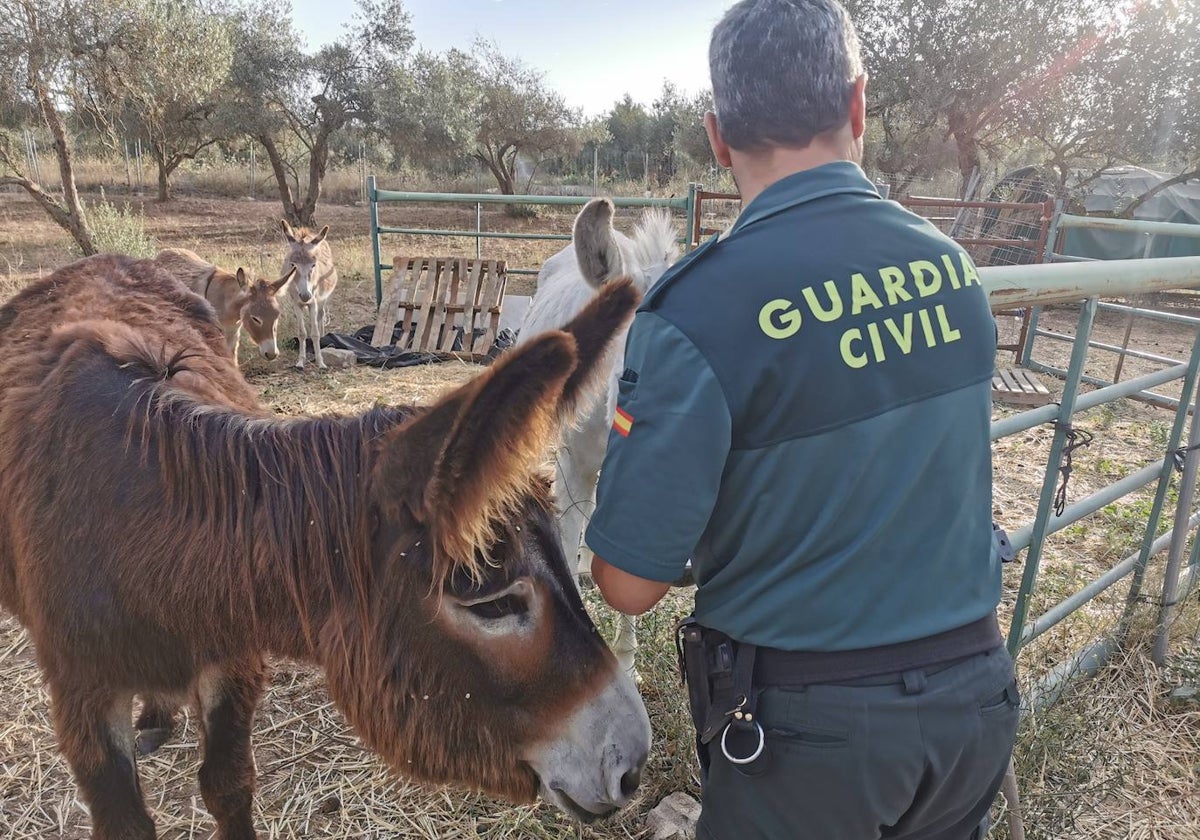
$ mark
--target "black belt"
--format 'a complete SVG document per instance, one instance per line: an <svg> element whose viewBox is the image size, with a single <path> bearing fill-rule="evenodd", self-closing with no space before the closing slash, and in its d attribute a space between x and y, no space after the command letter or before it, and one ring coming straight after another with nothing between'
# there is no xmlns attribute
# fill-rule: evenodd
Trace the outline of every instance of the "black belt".
<svg viewBox="0 0 1200 840"><path fill-rule="evenodd" d="M757 647L754 666L754 682L756 686L790 687L859 681L869 678L891 676L881 682L871 682L882 685L900 681L899 675L906 671L928 669L927 674L948 667L974 655L994 649L1003 643L996 617L994 613L967 625L925 638L884 646L855 650L822 652L804 651L788 651L764 647Z"/></svg>

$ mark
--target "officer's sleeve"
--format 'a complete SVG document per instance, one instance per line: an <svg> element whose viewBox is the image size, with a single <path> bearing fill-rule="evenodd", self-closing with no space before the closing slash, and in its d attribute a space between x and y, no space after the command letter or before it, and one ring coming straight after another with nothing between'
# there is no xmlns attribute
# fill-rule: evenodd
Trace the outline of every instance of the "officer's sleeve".
<svg viewBox="0 0 1200 840"><path fill-rule="evenodd" d="M629 574L666 583L679 579L712 514L731 442L731 416L723 391L707 360L681 331L655 313L638 313L628 333L624 373L619 381L617 407L597 490L597 506L584 539L595 555Z"/></svg>

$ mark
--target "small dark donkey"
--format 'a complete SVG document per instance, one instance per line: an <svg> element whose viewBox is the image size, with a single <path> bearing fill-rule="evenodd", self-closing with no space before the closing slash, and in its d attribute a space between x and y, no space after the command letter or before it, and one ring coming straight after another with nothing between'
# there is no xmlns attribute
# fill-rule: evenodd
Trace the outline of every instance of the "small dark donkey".
<svg viewBox="0 0 1200 840"><path fill-rule="evenodd" d="M611 285L572 323L514 352L430 408L376 408L360 416L280 419L262 407L230 358L209 306L152 263L103 255L79 261L30 286L0 309L0 601L29 629L49 688L59 746L72 769L99 840L143 840L156 836L139 787L131 709L135 695L196 704L201 734L200 790L223 840L252 839L253 762L250 736L267 654L315 662L324 668L330 693L358 735L395 770L419 780L469 786L518 802L542 797L583 820L611 813L631 798L647 756L650 734L646 708L588 618L557 540L547 479L535 469L554 428L574 413L610 341L631 315L638 294L626 283Z"/></svg>

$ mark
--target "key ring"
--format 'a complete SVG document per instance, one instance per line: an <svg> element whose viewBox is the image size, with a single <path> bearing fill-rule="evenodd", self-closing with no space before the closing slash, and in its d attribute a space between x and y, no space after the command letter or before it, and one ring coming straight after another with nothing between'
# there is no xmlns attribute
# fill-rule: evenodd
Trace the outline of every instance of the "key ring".
<svg viewBox="0 0 1200 840"><path fill-rule="evenodd" d="M758 743L756 748L752 754L747 758L738 758L731 755L727 747L727 735L732 724L727 724L722 733L721 742L721 750L727 760L736 765L746 765L752 763L760 757L764 750L765 744L765 734L761 725L756 721L753 722L758 734Z"/></svg>

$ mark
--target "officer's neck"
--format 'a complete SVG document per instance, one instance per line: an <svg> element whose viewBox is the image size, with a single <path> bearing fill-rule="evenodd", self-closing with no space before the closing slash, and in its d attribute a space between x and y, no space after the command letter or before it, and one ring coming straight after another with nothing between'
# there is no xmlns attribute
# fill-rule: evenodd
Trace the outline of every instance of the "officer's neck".
<svg viewBox="0 0 1200 840"><path fill-rule="evenodd" d="M749 152L730 149L731 169L742 198L742 207L746 206L766 188L782 178L829 163L840 161L860 162L862 158L861 140L855 140L847 129L816 138L807 146L800 148L779 146L775 145Z"/></svg>

